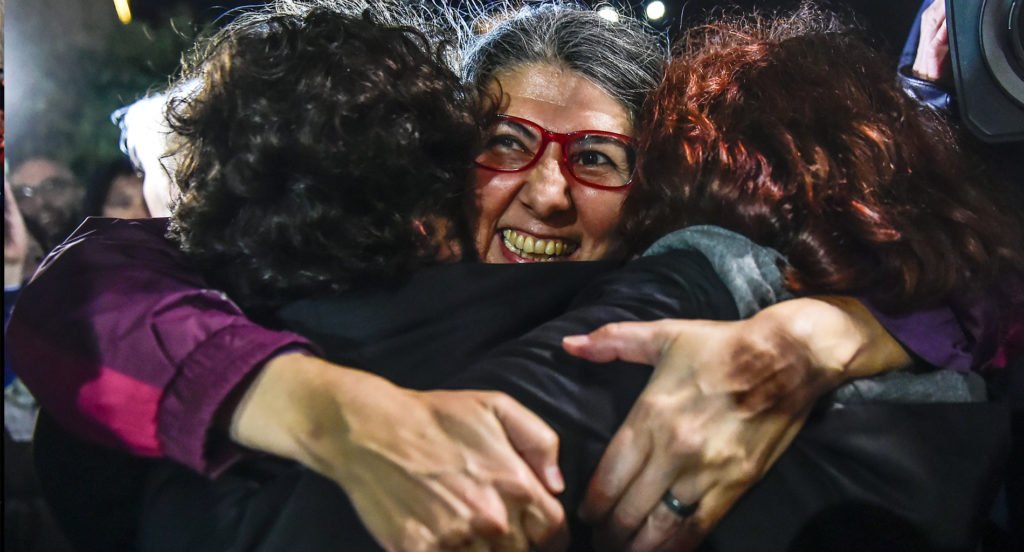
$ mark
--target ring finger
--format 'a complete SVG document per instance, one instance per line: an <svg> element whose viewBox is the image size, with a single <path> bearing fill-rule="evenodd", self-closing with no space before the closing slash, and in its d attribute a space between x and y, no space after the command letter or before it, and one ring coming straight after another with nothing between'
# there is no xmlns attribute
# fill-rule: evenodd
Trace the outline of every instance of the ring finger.
<svg viewBox="0 0 1024 552"><path fill-rule="evenodd" d="M644 552L655 550L663 543L679 532L685 522L697 509L704 490L697 477L692 474L681 474L676 480L668 492L664 493L661 500L653 507L631 543L629 549L635 552Z"/></svg>

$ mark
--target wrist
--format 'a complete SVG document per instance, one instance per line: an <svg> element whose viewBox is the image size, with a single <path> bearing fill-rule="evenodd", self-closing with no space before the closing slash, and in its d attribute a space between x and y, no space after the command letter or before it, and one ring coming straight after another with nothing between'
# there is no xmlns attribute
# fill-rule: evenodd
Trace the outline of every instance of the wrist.
<svg viewBox="0 0 1024 552"><path fill-rule="evenodd" d="M849 313L860 305L856 300L844 297L812 298L805 297L783 302L766 309L751 319L770 318L775 322L771 325L784 336L780 341L801 348L807 356L809 364L832 385L837 385L854 377L851 370L863 348L871 338Z"/></svg>
<svg viewBox="0 0 1024 552"><path fill-rule="evenodd" d="M368 415L372 417L370 405L387 401L388 392L401 389L386 380L367 372L332 364L314 356L301 353L286 353L268 361L241 396L231 416L229 431L232 440L242 446L293 460L339 483L348 480L346 457L350 456L353 427Z"/></svg>
<svg viewBox="0 0 1024 552"><path fill-rule="evenodd" d="M270 359L255 375L250 384L242 391L233 410L225 413L230 415L228 427L230 438L241 446L306 463L305 443L316 430L309 408L323 402L322 394L329 379L331 365L317 358L301 353L286 353Z"/></svg>
<svg viewBox="0 0 1024 552"><path fill-rule="evenodd" d="M801 325L799 330L807 345L822 362L840 371L840 383L858 378L873 376L884 372L909 366L913 362L900 343L894 339L867 308L857 299L845 296L818 296L801 299L807 303L804 307L811 313L810 320Z"/></svg>

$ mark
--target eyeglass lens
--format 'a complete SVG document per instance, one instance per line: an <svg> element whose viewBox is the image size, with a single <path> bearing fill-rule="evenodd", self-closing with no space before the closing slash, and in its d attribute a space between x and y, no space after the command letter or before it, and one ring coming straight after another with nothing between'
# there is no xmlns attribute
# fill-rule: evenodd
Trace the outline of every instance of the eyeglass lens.
<svg viewBox="0 0 1024 552"><path fill-rule="evenodd" d="M573 176L583 182L608 187L618 187L628 184L633 173L635 158L632 146L615 137L584 132L574 136L565 145L566 167ZM540 155L543 138L541 130L519 122L503 119L496 124L489 134L482 152L477 159L477 163L487 168L512 171L522 169L534 161Z"/></svg>

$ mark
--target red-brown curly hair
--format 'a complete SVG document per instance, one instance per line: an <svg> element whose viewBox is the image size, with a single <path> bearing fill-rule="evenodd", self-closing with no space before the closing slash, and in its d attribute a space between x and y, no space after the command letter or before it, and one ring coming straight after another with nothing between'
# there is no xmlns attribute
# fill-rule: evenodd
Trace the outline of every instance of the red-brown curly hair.
<svg viewBox="0 0 1024 552"><path fill-rule="evenodd" d="M797 293L863 294L884 308L902 310L935 304L995 281L1001 270L1022 270L1021 222L997 203L991 185L967 162L949 125L927 108L919 106L899 89L890 63L830 15L804 5L796 14L785 17L745 17L701 27L687 34L668 67L665 79L648 102L637 139L641 155L637 185L625 203L623 232L634 248L641 248L669 230L696 224L715 224L738 232L786 254L788 286Z"/></svg>

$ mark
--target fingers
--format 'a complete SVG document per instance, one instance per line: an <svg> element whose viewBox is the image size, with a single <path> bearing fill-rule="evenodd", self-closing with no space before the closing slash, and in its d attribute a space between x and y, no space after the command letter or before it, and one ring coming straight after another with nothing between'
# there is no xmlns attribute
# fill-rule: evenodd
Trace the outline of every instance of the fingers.
<svg viewBox="0 0 1024 552"><path fill-rule="evenodd" d="M512 446L544 484L550 492L557 494L564 490L564 480L558 465L559 436L542 419L516 401L503 394L494 393L490 402L499 421L503 426Z"/></svg>
<svg viewBox="0 0 1024 552"><path fill-rule="evenodd" d="M630 544L629 548L630 552L647 552L658 549L662 545L678 535L686 520L663 504L659 503L646 519L643 525Z"/></svg>
<svg viewBox="0 0 1024 552"><path fill-rule="evenodd" d="M663 320L654 322L628 322L608 324L586 335L568 336L563 339L563 348L569 353L593 362L603 363L617 360L654 365L661 359L663 352L671 340L672 335L668 330L671 324L680 324L676 321Z"/></svg>
<svg viewBox="0 0 1024 552"><path fill-rule="evenodd" d="M580 510L580 516L586 521L595 522L606 518L625 490L633 481L648 459L651 443L632 430L628 423L616 433L602 457L596 470L589 484L587 492Z"/></svg>
<svg viewBox="0 0 1024 552"><path fill-rule="evenodd" d="M941 20L945 19L945 0L933 0L925 9L922 13L921 17L922 31L934 31L938 26Z"/></svg>
<svg viewBox="0 0 1024 552"><path fill-rule="evenodd" d="M677 517L661 502L667 490L672 486L678 470L664 461L670 459L662 457L662 461L652 460L635 479L616 506L609 520L607 537L615 548L620 548L632 539L639 531L645 535L645 541L654 541L643 550L650 550L668 537L667 531L675 526L673 517ZM674 491L675 496L686 505L695 502L699 496L689 483L689 478L684 478L675 488L686 488L685 492ZM659 515L652 520L651 515L656 513L660 507L669 516ZM656 522L656 527L650 523Z"/></svg>
<svg viewBox="0 0 1024 552"><path fill-rule="evenodd" d="M469 520L469 528L473 537L490 538L501 538L515 531L510 525L510 518L513 512L512 508L507 508L502 498L494 488L486 487L467 494L465 498L472 514Z"/></svg>
<svg viewBox="0 0 1024 552"><path fill-rule="evenodd" d="M643 549L670 552L683 552L695 549L745 491L749 488L749 484L723 485L713 487L702 497L697 509L693 514L680 521L675 530L669 532L668 537L659 545L652 549Z"/></svg>
<svg viewBox="0 0 1024 552"><path fill-rule="evenodd" d="M568 548L570 536L561 504L549 496L547 500L526 506L523 513L523 526L529 542L534 544L537 550L543 552L562 552Z"/></svg>
<svg viewBox="0 0 1024 552"><path fill-rule="evenodd" d="M517 485L517 489L499 487L497 491L507 493L507 500L520 500L523 505L522 516L523 529L528 542L545 546L546 550L560 551L568 545L568 533L563 506L551 493L563 492L565 484L557 463L559 442L558 436L542 419L513 399L503 394L495 393L489 395L489 402L498 420L502 425L513 449L532 472L521 473L511 485Z"/></svg>
<svg viewBox="0 0 1024 552"><path fill-rule="evenodd" d="M936 0L922 12L920 24L920 35L917 53L912 68L913 72L920 77L934 81L940 80L945 72L944 66L948 61L948 35L946 21L945 2L941 0Z"/></svg>
<svg viewBox="0 0 1024 552"><path fill-rule="evenodd" d="M947 20L943 18L936 33L935 40L937 45L942 46L948 46L949 38L947 28Z"/></svg>

